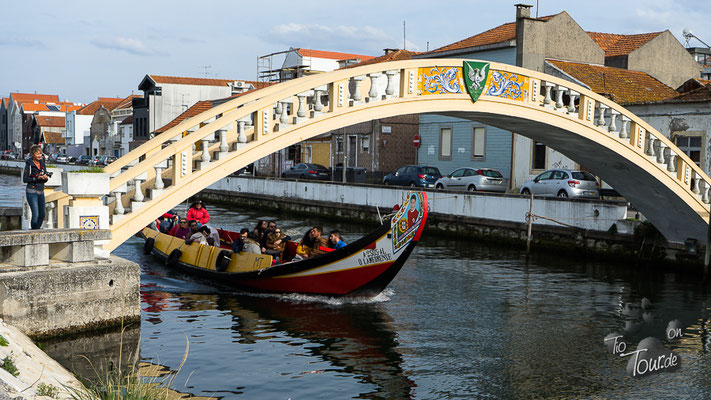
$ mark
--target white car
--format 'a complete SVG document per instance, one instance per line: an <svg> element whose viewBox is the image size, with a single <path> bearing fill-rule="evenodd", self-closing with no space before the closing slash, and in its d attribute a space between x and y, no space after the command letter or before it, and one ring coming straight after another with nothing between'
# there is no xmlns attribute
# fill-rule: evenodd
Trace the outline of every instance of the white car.
<svg viewBox="0 0 711 400"><path fill-rule="evenodd" d="M532 194L542 196L568 197L583 198L591 198L596 199L600 198L599 185L594 175L584 171L575 171L559 169L545 171L533 179L526 182L522 185L521 194Z"/></svg>
<svg viewBox="0 0 711 400"><path fill-rule="evenodd" d="M506 192L507 188L506 180L498 170L487 168L477 168L465 167L455 170L450 174L439 179L435 183L435 188L440 189L445 189L475 191L479 191Z"/></svg>

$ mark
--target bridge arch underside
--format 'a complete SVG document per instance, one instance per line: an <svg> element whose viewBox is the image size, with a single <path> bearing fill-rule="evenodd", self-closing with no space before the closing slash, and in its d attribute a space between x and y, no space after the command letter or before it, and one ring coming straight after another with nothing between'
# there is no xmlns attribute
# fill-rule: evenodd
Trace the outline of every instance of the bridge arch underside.
<svg viewBox="0 0 711 400"><path fill-rule="evenodd" d="M273 132L246 146L228 158L211 163L207 169L191 176L181 187L170 187L159 201L148 203L140 209L131 225L141 227L184 200L233 172L274 152L312 137L361 122L401 115L431 113L472 120L514 132L545 144L583 165L612 186L648 218L670 241L681 242L690 237L705 243L708 214L706 207L675 179L656 165L652 159L578 120L543 107L531 107L508 100L480 98L475 104L465 95L454 98L401 98L389 103L376 103L339 112L330 113L281 132ZM113 249L134 233L129 229L115 232L109 250Z"/></svg>

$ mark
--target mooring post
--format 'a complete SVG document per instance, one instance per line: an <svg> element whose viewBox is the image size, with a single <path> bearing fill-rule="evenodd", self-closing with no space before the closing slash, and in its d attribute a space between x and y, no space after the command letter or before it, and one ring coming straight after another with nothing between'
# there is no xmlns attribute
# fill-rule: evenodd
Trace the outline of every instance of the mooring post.
<svg viewBox="0 0 711 400"><path fill-rule="evenodd" d="M527 256L530 253L530 249L532 234L533 211L533 193L530 193L530 200L528 218L528 226L527 235L526 248L526 252Z"/></svg>

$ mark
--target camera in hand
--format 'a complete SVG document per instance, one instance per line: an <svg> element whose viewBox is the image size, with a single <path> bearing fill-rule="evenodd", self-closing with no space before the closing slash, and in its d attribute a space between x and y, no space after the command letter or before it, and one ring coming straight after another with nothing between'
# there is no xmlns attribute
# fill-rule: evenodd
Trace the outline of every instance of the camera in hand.
<svg viewBox="0 0 711 400"><path fill-rule="evenodd" d="M46 172L46 176L50 178L52 177L53 173L54 172Z"/></svg>

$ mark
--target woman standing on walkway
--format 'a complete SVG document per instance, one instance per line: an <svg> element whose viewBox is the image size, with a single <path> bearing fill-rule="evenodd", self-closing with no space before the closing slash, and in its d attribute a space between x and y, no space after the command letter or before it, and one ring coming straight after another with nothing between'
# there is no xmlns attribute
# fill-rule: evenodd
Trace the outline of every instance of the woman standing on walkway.
<svg viewBox="0 0 711 400"><path fill-rule="evenodd" d="M26 164L23 173L23 183L27 183L26 190L26 196L31 212L31 229L40 229L43 223L45 216L45 206L44 185L49 179L46 168L44 158L41 147L37 145L30 146L30 158L26 160Z"/></svg>

